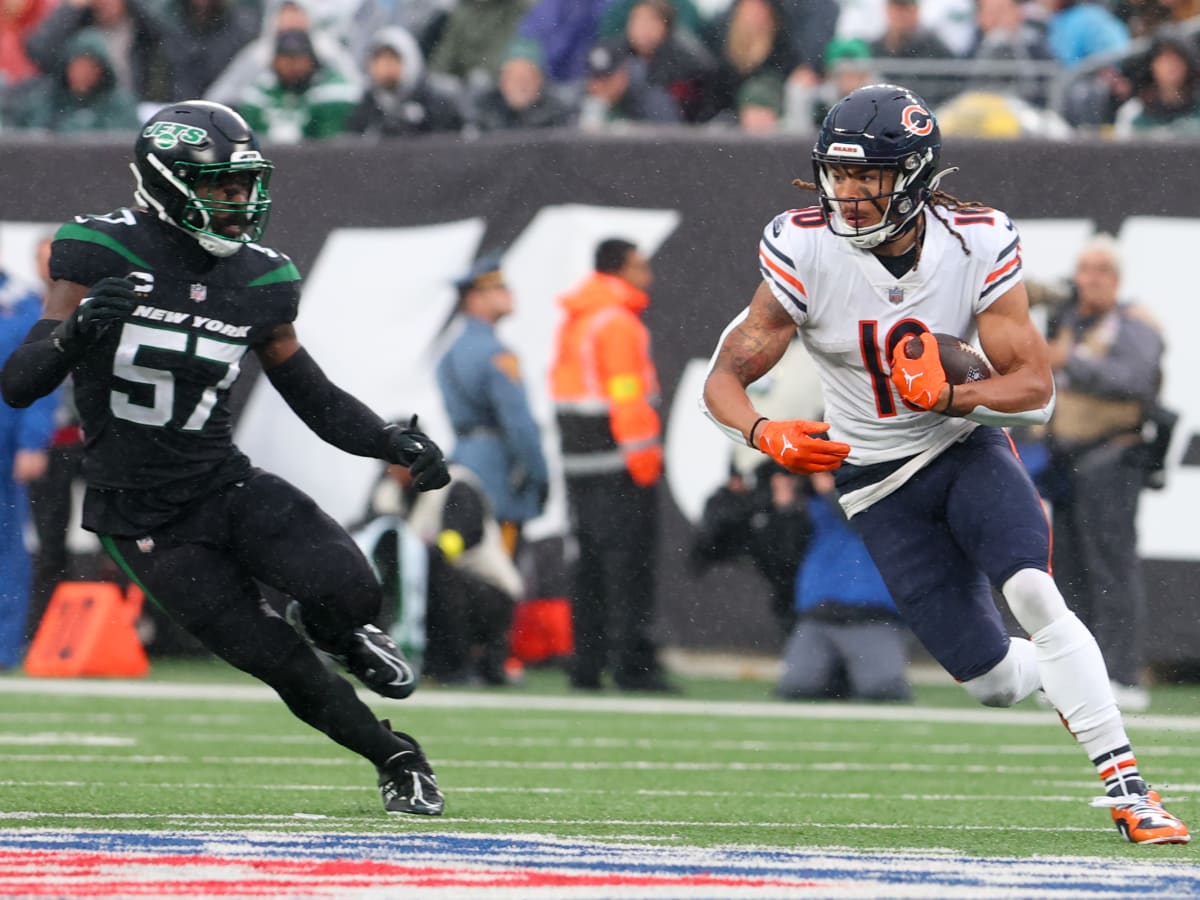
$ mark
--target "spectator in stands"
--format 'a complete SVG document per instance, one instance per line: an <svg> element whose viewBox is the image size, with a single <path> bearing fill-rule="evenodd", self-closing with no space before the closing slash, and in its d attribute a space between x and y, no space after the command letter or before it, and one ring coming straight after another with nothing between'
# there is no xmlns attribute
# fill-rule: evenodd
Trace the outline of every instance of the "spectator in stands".
<svg viewBox="0 0 1200 900"><path fill-rule="evenodd" d="M624 34L624 46L644 67L648 83L663 88L674 100L684 121L693 122L710 117L714 111L708 108L707 86L716 65L708 50L694 34L676 27L675 10L671 0L637 0L630 9Z"/></svg>
<svg viewBox="0 0 1200 900"><path fill-rule="evenodd" d="M506 551L490 502L473 472L464 466L451 465L451 484L443 490L419 493L407 468L389 464L372 494L366 523L351 532L372 563L384 589L384 614L378 626L390 632L401 646L424 647L422 674L441 683L479 682L495 686L507 684L505 666L515 602L523 596L524 586L520 573ZM411 606L425 601L424 634ZM418 542L414 559L413 538Z"/></svg>
<svg viewBox="0 0 1200 900"><path fill-rule="evenodd" d="M270 73L274 56L277 36L280 32L299 30L308 33L317 58L324 69L334 72L343 81L358 86L363 83L361 68L357 60L331 31L316 28L304 0L282 0L272 14L265 15L260 36L242 49L209 87L204 99L232 106L236 106L255 81Z"/></svg>
<svg viewBox="0 0 1200 900"><path fill-rule="evenodd" d="M598 42L608 43L626 33L630 13L641 0L613 0L601 17L597 32ZM702 38L705 28L705 15L692 0L670 0L674 13L676 28L697 38ZM712 3L705 3L705 9L712 9ZM723 2L718 6L724 6Z"/></svg>
<svg viewBox="0 0 1200 900"><path fill-rule="evenodd" d="M911 700L904 629L894 603L861 538L853 531L836 499L833 475L825 472L810 475L812 494L806 502L813 536L800 563L794 587L797 620L783 653L783 669L776 691L786 699L853 699L875 701L904 701ZM780 479L778 490L785 492L779 502L787 502L787 482ZM791 493L803 496L792 479Z"/></svg>
<svg viewBox="0 0 1200 900"><path fill-rule="evenodd" d="M503 63L512 57L509 53L517 27L531 6L531 0L463 0L449 16L441 37L428 59L430 69L457 77L469 86L486 83L490 87L496 83Z"/></svg>
<svg viewBox="0 0 1200 900"><path fill-rule="evenodd" d="M358 96L358 88L347 82L335 71L322 65L318 59L308 32L300 30L278 32L271 69L252 84L237 107L252 129L264 139L276 143L295 143L302 140L332 137L346 132L348 120Z"/></svg>
<svg viewBox="0 0 1200 900"><path fill-rule="evenodd" d="M583 99L579 120L580 127L586 129L601 129L617 124L640 123L670 124L680 121L679 109L665 90L647 82L643 65L620 44L595 46L588 55L587 96Z"/></svg>
<svg viewBox="0 0 1200 900"><path fill-rule="evenodd" d="M530 40L516 40L512 45L500 70L497 84L472 101L469 119L472 126L483 132L507 129L552 127L570 125L576 116L576 109L557 95L548 85L541 65L542 53L540 45Z"/></svg>
<svg viewBox="0 0 1200 900"><path fill-rule="evenodd" d="M368 85L347 121L347 130L353 133L382 137L397 137L443 131L459 131L463 124L460 97L447 88L435 83L426 76L424 58L414 37L402 28L388 27L377 33L371 48L368 64Z"/></svg>
<svg viewBox="0 0 1200 900"><path fill-rule="evenodd" d="M1001 72L977 67L967 82L966 89L1015 94L1037 105L1045 103L1047 83L1025 63L1054 61L1055 57L1041 28L1028 21L1025 14L1026 4L1020 0L977 0L977 40L969 56L983 64L996 63L1008 64L1007 71Z"/></svg>
<svg viewBox="0 0 1200 900"><path fill-rule="evenodd" d="M216 79L242 48L249 44L258 34L259 22L251 8L234 0L170 0L168 26L164 29L163 44L166 58L170 61L171 77L170 96L174 98L201 98Z"/></svg>
<svg viewBox="0 0 1200 900"><path fill-rule="evenodd" d="M767 73L745 81L739 89L736 104L737 120L740 130L753 134L771 134L780 130L783 114L784 84L776 77Z"/></svg>
<svg viewBox="0 0 1200 900"><path fill-rule="evenodd" d="M375 35L384 27L399 27L409 32L417 41L424 56L429 57L444 35L451 13L460 2L472 3L472 0L344 0L357 7L346 24L345 33L336 35L350 47L355 59L365 62Z"/></svg>
<svg viewBox="0 0 1200 900"><path fill-rule="evenodd" d="M733 4L725 14L715 20L708 34L708 42L719 58L712 89L712 104L716 110L735 110L739 90L744 82L757 76L770 75L782 80L788 78L799 64L786 17L778 0L734 0Z"/></svg>
<svg viewBox="0 0 1200 900"><path fill-rule="evenodd" d="M26 37L34 30L50 11L54 5L55 0L5 0L0 6L0 91L40 74L39 69L26 52L24 44Z"/></svg>
<svg viewBox="0 0 1200 900"><path fill-rule="evenodd" d="M1192 47L1184 39L1168 36L1155 38L1149 53L1149 76L1137 87L1135 96L1120 107L1116 113L1115 134L1121 137L1140 135L1200 135L1200 64Z"/></svg>
<svg viewBox="0 0 1200 900"><path fill-rule="evenodd" d="M881 81L867 43L860 38L838 38L830 42L824 54L827 77L815 90L794 79L787 83L785 97L785 124L788 130L809 133L823 121L829 110L839 100L860 87Z"/></svg>
<svg viewBox="0 0 1200 900"><path fill-rule="evenodd" d="M545 61L544 70L553 81L561 83L576 83L588 75L588 55L597 40L599 22L611 0L539 0L518 26L517 37L534 39L541 45Z"/></svg>
<svg viewBox="0 0 1200 900"><path fill-rule="evenodd" d="M814 88L826 74L825 52L829 43L835 36L840 10L837 0L780 0L780 7L787 18L789 34L792 40L796 64L789 77L789 83L800 83Z"/></svg>
<svg viewBox="0 0 1200 900"><path fill-rule="evenodd" d="M88 28L73 33L63 50L57 71L21 85L7 115L6 124L17 129L42 130L58 133L81 133L126 131L141 124L135 99L118 84L103 36L95 29Z"/></svg>
<svg viewBox="0 0 1200 900"><path fill-rule="evenodd" d="M58 5L27 38L25 46L29 56L44 73L61 72L71 36L86 28L95 28L103 43L116 84L139 101L170 101L170 62L166 57L163 44L164 24L151 5L143 0L60 0Z"/></svg>
<svg viewBox="0 0 1200 900"><path fill-rule="evenodd" d="M917 0L887 0L885 8L886 28L882 36L870 45L872 56L877 59L951 59L953 54L937 34L921 24L919 17L920 10Z"/></svg>
<svg viewBox="0 0 1200 900"><path fill-rule="evenodd" d="M1096 54L1122 50L1127 47L1130 39L1127 27L1106 8L1096 3L1077 0L1040 0L1047 14L1047 40L1057 59L1068 67L1073 66Z"/></svg>

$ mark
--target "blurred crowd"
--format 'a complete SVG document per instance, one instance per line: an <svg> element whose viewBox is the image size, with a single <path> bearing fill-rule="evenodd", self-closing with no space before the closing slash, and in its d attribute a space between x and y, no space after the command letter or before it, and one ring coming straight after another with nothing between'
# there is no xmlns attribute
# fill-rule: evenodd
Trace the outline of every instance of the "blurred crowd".
<svg viewBox="0 0 1200 900"><path fill-rule="evenodd" d="M1200 0L632 0L5 0L0 6L0 133L127 133L163 103L186 98L211 99L237 107L268 142L282 143L352 134L381 138L435 132L474 134L498 130L555 127L601 130L638 123L691 125L763 133L812 131L832 102L864 83L900 80L936 107L943 131L992 137L1067 136L1077 129L1119 136L1200 134Z"/></svg>

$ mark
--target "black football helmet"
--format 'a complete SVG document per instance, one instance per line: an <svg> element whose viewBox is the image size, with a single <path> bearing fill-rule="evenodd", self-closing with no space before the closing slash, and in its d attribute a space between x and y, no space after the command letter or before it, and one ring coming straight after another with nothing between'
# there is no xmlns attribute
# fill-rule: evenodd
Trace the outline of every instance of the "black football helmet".
<svg viewBox="0 0 1200 900"><path fill-rule="evenodd" d="M929 199L936 184L941 142L937 121L925 102L906 88L891 84L876 84L857 89L835 104L824 119L813 152L813 163L821 204L831 231L861 249L869 249L894 239L911 228ZM837 166L864 166L893 170L896 176L891 192L865 199L883 207L884 215L879 224L866 228L856 228L845 222L834 199L834 187L828 170Z"/></svg>
<svg viewBox="0 0 1200 900"><path fill-rule="evenodd" d="M131 166L136 180L135 199L162 219L192 234L207 252L222 257L234 254L242 244L258 240L265 229L271 203L268 187L273 165L261 153L257 139L243 117L229 107L213 102L193 100L168 105L146 121L135 144L135 161ZM195 190L200 183L227 173L246 173L250 178L247 201L201 198ZM227 228L231 220L238 228Z"/></svg>

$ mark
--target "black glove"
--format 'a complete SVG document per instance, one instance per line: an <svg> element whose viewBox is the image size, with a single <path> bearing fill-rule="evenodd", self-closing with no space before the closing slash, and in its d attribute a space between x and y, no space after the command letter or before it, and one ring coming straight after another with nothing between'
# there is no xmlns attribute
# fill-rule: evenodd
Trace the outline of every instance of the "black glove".
<svg viewBox="0 0 1200 900"><path fill-rule="evenodd" d="M446 486L451 480L445 459L441 450L429 437L417 428L417 417L415 414L407 427L388 426L385 459L392 463L408 467L418 491L434 490Z"/></svg>
<svg viewBox="0 0 1200 900"><path fill-rule="evenodd" d="M97 339L111 324L122 321L132 313L136 306L135 285L129 279L117 277L107 277L97 282L71 315L56 328L54 334L56 344L63 353L73 354L80 352Z"/></svg>

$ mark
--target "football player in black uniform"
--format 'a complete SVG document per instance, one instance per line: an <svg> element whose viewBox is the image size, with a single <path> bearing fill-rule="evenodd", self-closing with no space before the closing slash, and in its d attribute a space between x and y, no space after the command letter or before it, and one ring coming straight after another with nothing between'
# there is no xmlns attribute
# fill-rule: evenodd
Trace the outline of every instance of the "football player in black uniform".
<svg viewBox="0 0 1200 900"><path fill-rule="evenodd" d="M293 326L299 299L300 274L288 257L258 244L270 206L268 183L272 168L246 123L235 111L215 103L191 101L169 105L146 122L135 145L136 206L100 216L81 216L60 228L53 244L44 316L4 365L0 386L9 405L25 407L72 373L85 437L85 527L97 533L108 553L152 598L211 651L274 688L295 715L376 765L387 811L439 815L445 804L429 764L415 739L378 720L348 682L327 670L314 647L333 657L367 686L386 697L406 698L417 684L414 671L390 638L370 624L379 611L383 595L368 563L346 532L299 489L253 465L233 444L229 394L247 349L255 350L266 376L301 419L323 439L347 452L408 466L422 491L443 487L450 479L440 448L415 427L389 427L364 404L332 384L300 344ZM262 601L256 580L295 598L301 619L294 628Z"/></svg>

